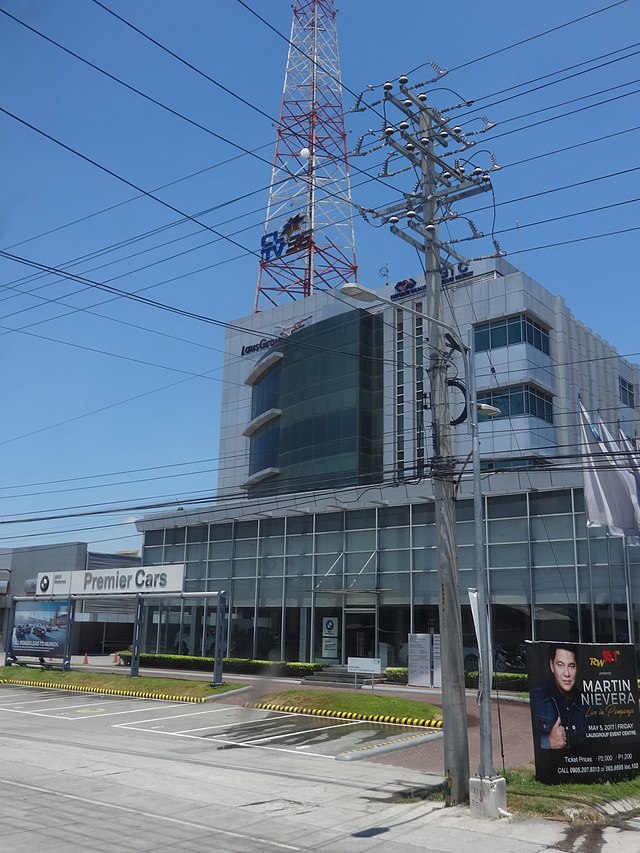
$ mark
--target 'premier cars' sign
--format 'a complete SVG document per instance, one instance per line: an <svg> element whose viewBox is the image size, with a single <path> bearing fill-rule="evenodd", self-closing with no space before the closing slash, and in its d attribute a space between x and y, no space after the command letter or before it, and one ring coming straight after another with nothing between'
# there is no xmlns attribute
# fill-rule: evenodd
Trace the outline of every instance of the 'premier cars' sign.
<svg viewBox="0 0 640 853"><path fill-rule="evenodd" d="M182 593L185 567L183 564L141 567L132 567L86 571L58 572L46 572L37 574L36 597L83 595L153 593Z"/></svg>

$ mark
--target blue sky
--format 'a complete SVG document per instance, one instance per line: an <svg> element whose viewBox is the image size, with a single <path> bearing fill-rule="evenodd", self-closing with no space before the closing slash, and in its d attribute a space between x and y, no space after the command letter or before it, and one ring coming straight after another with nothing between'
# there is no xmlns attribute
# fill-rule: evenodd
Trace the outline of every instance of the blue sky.
<svg viewBox="0 0 640 853"><path fill-rule="evenodd" d="M104 5L213 79L205 79L90 0L0 0L0 8L52 41L0 13L0 136L2 140L0 249L46 267L69 265L74 273L216 320L231 321L252 312L257 276L257 262L288 44L235 0L104 0ZM494 174L497 237L512 262L566 301L575 314L631 359L639 362L637 265L639 178L640 9L634 0L568 0L564 3L469 2L394 5L378 0L345 0L339 5L338 26L346 109L362 89L409 72L412 84L430 78L432 61L450 70L432 100L443 108L457 102L457 93L476 102L464 118L478 128L483 115L497 124L481 141L504 168ZM4 406L1 426L0 547L85 539L93 550L133 549L141 542L128 520L142 513L131 507L215 494L223 334L220 326L156 310L0 257L0 352ZM385 266L392 282L421 272L412 251L395 237L356 218L356 245L361 282L378 287ZM356 178L356 167L377 174L381 159L354 159L353 200L366 207L386 201L378 182ZM292 20L289 1L248 2L276 30L288 37ZM197 217L235 242L224 240L190 222L167 227L179 217L169 208L138 193L133 186L155 194L173 208ZM53 41L203 127L199 128L150 102L54 45ZM346 114L350 143L381 122L371 111ZM113 515L70 517L104 507L118 509ZM601 9L605 11L563 27L565 23ZM478 212L479 225L487 227L487 210Z"/></svg>

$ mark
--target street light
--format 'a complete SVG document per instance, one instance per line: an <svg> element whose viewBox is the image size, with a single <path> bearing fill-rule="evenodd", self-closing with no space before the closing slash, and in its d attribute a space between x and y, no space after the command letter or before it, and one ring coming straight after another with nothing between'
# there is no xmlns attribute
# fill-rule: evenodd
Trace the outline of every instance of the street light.
<svg viewBox="0 0 640 853"><path fill-rule="evenodd" d="M475 559L478 611L478 634L480 666L479 680L480 710L480 761L479 766L480 788L479 800L481 804L478 814L497 817L499 809L506 807L506 795L503 788L495 784L496 777L493 765L491 710L491 689L492 671L490 647L487 573L484 549L484 531L478 419L478 414L493 417L501 414L500 410L490 405L477 403L475 380L475 369L471 369L469 353L474 354L472 329L470 333L470 348L464 345L458 332L448 324L404 304L400 305L374 291L355 283L347 283L340 288L340 292L347 296L370 304L379 302L399 308L443 328L457 350L461 353L465 378L465 390L472 446ZM443 679L443 701L444 735L447 736L447 712L446 699L448 686ZM453 737L462 736L460 732L449 732ZM466 721L463 737L467 738ZM462 674L456 674L456 678L463 678ZM486 790L488 784L491 790Z"/></svg>
<svg viewBox="0 0 640 853"><path fill-rule="evenodd" d="M443 737L444 769L447 787L447 802L455 805L469 799L469 758L467 716L464 674L459 578L455 523L455 473L451 442L451 428L448 399L447 358L444 351L446 339L463 355L466 379L468 364L466 349L457 332L440 319L439 287L431 287L428 295L429 315L406 305L396 306L394 302L361 285L350 283L339 289L346 295L370 303L378 301L390 305L427 321L429 338L432 343L428 361L431 409L433 454L431 464L435 511L436 554L438 583L438 604L441 644L444 653L441 658L442 680ZM431 270L436 268L431 260L427 265Z"/></svg>

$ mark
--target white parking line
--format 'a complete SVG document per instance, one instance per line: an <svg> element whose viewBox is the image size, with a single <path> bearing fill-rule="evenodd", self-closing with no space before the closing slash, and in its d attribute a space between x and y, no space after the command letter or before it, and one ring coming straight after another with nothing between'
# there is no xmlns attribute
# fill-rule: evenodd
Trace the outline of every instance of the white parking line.
<svg viewBox="0 0 640 853"><path fill-rule="evenodd" d="M245 741L245 745L251 745L261 743L261 742L279 739L318 732L327 729L336 729L341 727L354 726L362 723L360 721L350 721L333 725L325 726L307 730L297 731L293 731L281 734L268 736L268 737L254 739Z"/></svg>
<svg viewBox="0 0 640 853"><path fill-rule="evenodd" d="M147 733L181 738L194 739L207 743L216 743L226 747L233 746L243 748L260 749L270 751L281 752L299 756L303 755L305 758L309 756L334 761L336 756L319 753L302 752L297 749L291 749L247 742L240 741L238 742L216 737L207 738L197 735L183 734L138 727L133 725L126 727L133 731L138 730Z"/></svg>
<svg viewBox="0 0 640 853"><path fill-rule="evenodd" d="M74 716L67 717L65 716L48 713L37 712L35 711L30 711L22 709L2 708L1 710L9 713L36 716L75 722L79 719Z"/></svg>
<svg viewBox="0 0 640 853"><path fill-rule="evenodd" d="M217 706L217 707L199 711L190 712L188 711L183 714L170 715L162 718L155 717L147 720L140 720L134 721L138 724L149 722L158 722L162 719L174 719L189 716L196 716L209 713L219 713L223 711L231 711L234 709L229 706ZM126 723L122 723L113 727L118 727L125 728L130 725ZM254 710L252 709L242 709L245 710Z"/></svg>

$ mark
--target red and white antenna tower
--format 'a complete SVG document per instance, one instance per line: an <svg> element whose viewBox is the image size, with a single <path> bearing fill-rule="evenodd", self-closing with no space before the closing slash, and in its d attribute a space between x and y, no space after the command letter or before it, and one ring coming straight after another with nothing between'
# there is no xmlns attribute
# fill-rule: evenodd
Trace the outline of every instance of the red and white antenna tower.
<svg viewBox="0 0 640 853"><path fill-rule="evenodd" d="M355 280L357 274L345 128L334 0L294 0L291 36L266 217L254 310L258 311Z"/></svg>

